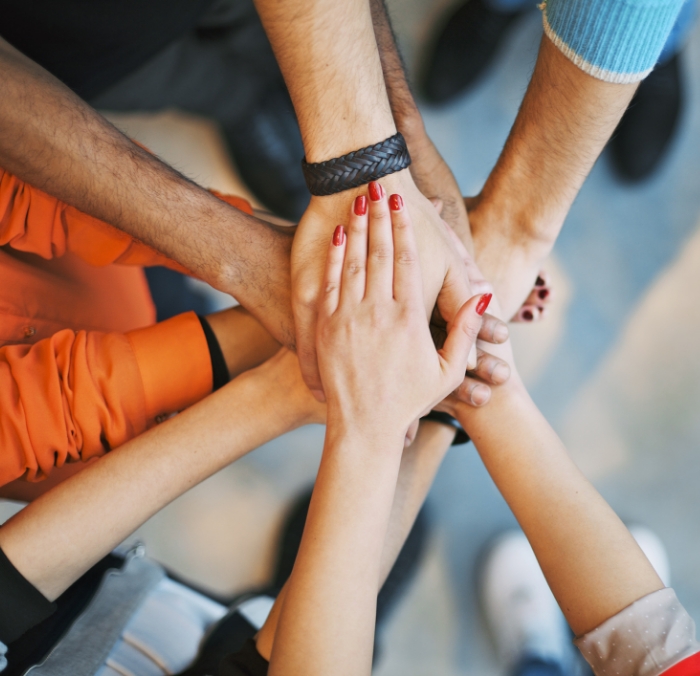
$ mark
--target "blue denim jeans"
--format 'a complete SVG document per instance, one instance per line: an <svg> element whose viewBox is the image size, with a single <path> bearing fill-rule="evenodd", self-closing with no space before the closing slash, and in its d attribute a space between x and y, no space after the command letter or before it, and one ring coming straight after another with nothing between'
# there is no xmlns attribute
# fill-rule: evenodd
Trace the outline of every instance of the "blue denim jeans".
<svg viewBox="0 0 700 676"><path fill-rule="evenodd" d="M524 656L516 665L515 669L511 672L511 676L568 676L562 666L555 662L546 661L534 656Z"/></svg>
<svg viewBox="0 0 700 676"><path fill-rule="evenodd" d="M686 0L659 58L658 63L663 63L674 55L681 49L686 38L691 29L696 16L697 0ZM485 4L494 11L509 12L517 11L535 7L533 0L484 0Z"/></svg>

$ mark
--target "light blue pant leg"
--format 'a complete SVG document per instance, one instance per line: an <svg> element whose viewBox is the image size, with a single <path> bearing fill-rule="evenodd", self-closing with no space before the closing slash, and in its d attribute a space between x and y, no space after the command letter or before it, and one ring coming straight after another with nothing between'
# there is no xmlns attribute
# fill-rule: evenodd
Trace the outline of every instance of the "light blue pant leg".
<svg viewBox="0 0 700 676"><path fill-rule="evenodd" d="M686 0L674 25L659 58L658 63L662 64L681 50L686 38L692 27L696 17L697 7L697 0Z"/></svg>

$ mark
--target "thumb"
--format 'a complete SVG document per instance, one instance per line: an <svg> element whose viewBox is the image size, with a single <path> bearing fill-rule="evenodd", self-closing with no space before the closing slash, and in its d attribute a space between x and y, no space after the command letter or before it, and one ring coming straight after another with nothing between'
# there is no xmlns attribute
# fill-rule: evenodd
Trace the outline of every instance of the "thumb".
<svg viewBox="0 0 700 676"><path fill-rule="evenodd" d="M463 380L469 354L477 339L482 323L482 317L492 298L491 292L474 296L461 307L454 319L448 327L447 337L443 347L440 351L441 356L447 364L447 371L450 376L454 375L457 380L457 384Z"/></svg>

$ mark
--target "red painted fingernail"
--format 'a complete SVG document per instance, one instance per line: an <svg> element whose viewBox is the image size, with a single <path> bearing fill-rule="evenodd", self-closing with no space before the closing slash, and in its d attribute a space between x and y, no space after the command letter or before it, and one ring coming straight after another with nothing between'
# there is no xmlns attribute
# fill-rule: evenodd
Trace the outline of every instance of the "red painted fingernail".
<svg viewBox="0 0 700 676"><path fill-rule="evenodd" d="M533 314L530 310L526 310L522 312L522 316L525 321L531 321L535 318Z"/></svg>
<svg viewBox="0 0 700 676"><path fill-rule="evenodd" d="M549 294L550 293L548 289L543 289L538 292L538 294L539 298L543 300L547 298Z"/></svg>
<svg viewBox="0 0 700 676"><path fill-rule="evenodd" d="M488 293L482 295L475 309L476 313L481 316L485 312L489 305L492 298L492 294Z"/></svg>
<svg viewBox="0 0 700 676"><path fill-rule="evenodd" d="M392 194L389 198L389 206L392 211L400 211L403 207L403 200L401 196L397 194Z"/></svg>
<svg viewBox="0 0 700 676"><path fill-rule="evenodd" d="M381 200L384 195L384 190L378 182L373 181L368 184L370 199L373 201L377 201Z"/></svg>
<svg viewBox="0 0 700 676"><path fill-rule="evenodd" d="M345 241L345 233L343 225L337 225L335 230L333 236L332 242L334 246L341 246Z"/></svg>
<svg viewBox="0 0 700 676"><path fill-rule="evenodd" d="M357 197L356 198L354 204L354 213L359 216L365 215L367 211L367 200L366 196L362 195Z"/></svg>
<svg viewBox="0 0 700 676"><path fill-rule="evenodd" d="M535 283L536 286L544 286L545 284L545 280L539 276L538 276Z"/></svg>

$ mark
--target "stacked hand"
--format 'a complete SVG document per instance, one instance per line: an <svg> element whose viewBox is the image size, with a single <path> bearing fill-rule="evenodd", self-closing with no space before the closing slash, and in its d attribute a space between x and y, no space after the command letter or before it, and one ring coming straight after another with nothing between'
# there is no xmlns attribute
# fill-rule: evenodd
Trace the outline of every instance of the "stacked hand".
<svg viewBox="0 0 700 676"><path fill-rule="evenodd" d="M374 184L369 189L376 199L370 200L368 210L354 208L347 229L337 225L329 247L319 307L317 341L320 375L329 404L329 423L376 437L394 433L404 435L412 421L429 410L458 386L463 380L469 353L482 327L482 317L490 299L490 294L474 296L457 309L449 325L444 346L436 350L428 325L423 297L424 282L421 270L417 240L408 210L398 194L389 197Z"/></svg>
<svg viewBox="0 0 700 676"><path fill-rule="evenodd" d="M402 171L382 179L383 188L377 182L369 192L369 200L365 189L357 190L352 194L348 191L329 197L314 197L300 222L294 241L292 253L292 273L293 305L297 337L297 349L304 379L313 391L322 391L315 352L316 325L326 244L335 224L345 219L349 205L355 195L354 209L360 212L377 198L386 199L386 192L400 193L415 224L415 232L423 274L420 296L425 315L429 316L437 302L440 313L448 322L453 320L458 310L471 294L462 263L451 244L447 231L431 203L418 191L407 171Z"/></svg>

